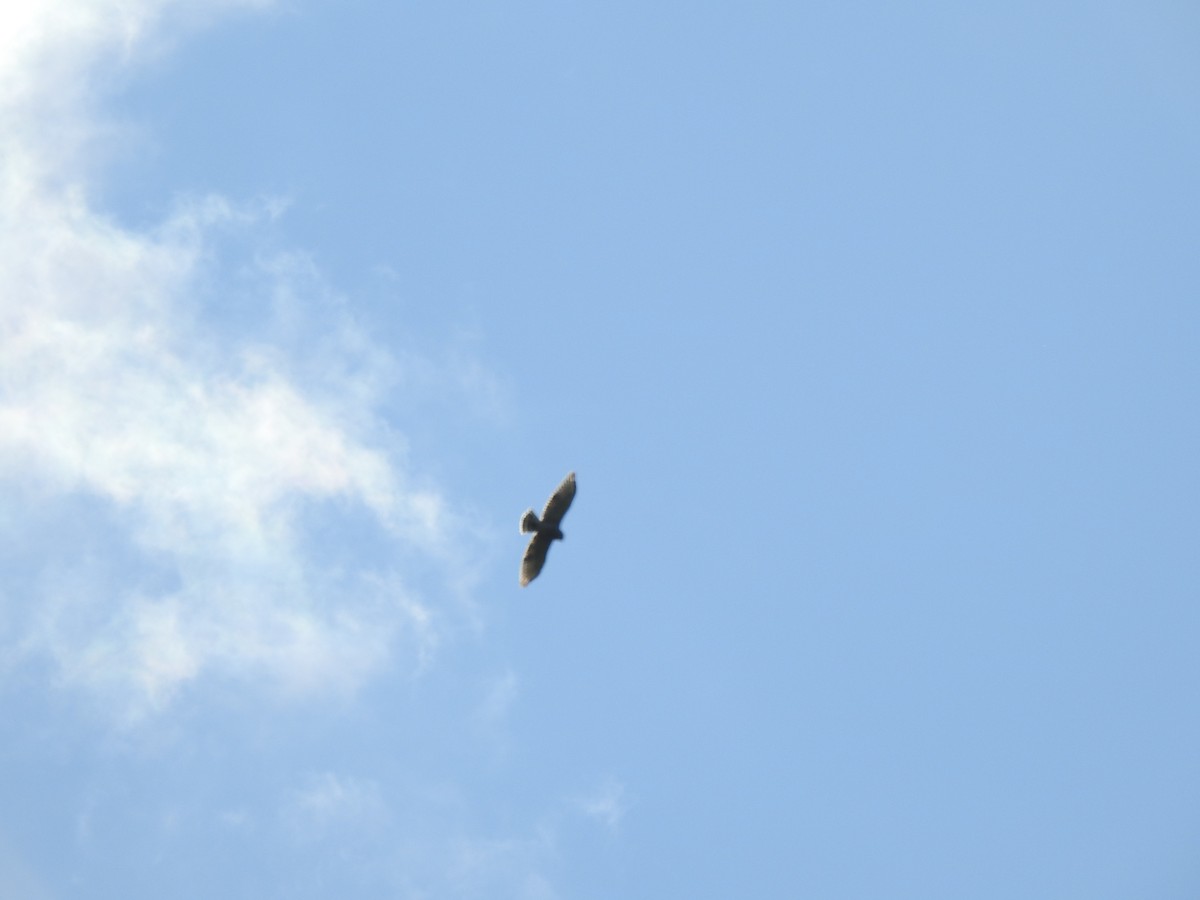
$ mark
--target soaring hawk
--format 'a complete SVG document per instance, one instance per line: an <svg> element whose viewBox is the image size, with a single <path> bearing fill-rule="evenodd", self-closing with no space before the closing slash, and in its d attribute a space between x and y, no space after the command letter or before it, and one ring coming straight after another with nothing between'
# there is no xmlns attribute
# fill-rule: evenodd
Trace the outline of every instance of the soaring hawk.
<svg viewBox="0 0 1200 900"><path fill-rule="evenodd" d="M576 489L575 472L570 472L547 501L541 519L530 509L523 514L520 524L520 533L534 533L525 551L520 570L520 584L524 587L539 574L545 562L548 550L553 540L561 540L564 536L559 526L575 495Z"/></svg>

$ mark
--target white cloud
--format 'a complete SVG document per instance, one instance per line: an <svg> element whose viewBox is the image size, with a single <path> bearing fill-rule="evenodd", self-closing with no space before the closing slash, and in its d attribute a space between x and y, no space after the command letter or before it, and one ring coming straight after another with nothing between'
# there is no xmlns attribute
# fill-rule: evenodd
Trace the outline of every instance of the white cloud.
<svg viewBox="0 0 1200 900"><path fill-rule="evenodd" d="M529 837L481 838L461 839L453 844L447 867L448 883L454 896L489 896L504 895L526 898L552 898L558 895L541 869L554 854L554 837L548 830L541 829Z"/></svg>
<svg viewBox="0 0 1200 900"><path fill-rule="evenodd" d="M593 790L577 799L576 804L580 811L599 822L609 829L616 829L624 817L630 805L625 788L619 781L610 777L605 780Z"/></svg>
<svg viewBox="0 0 1200 900"><path fill-rule="evenodd" d="M310 777L306 785L293 793L284 808L284 820L293 833L305 839L310 839L349 832L378 830L387 824L390 815L376 782L328 772Z"/></svg>
<svg viewBox="0 0 1200 900"><path fill-rule="evenodd" d="M106 85L125 76L131 63L163 51L167 38L185 26L195 26L234 10L272 6L272 0L24 0L0 5L0 152L3 156L5 191L39 189L51 184L78 190L83 187L79 177L91 173L109 149L103 139L114 135L113 123L88 114L88 107Z"/></svg>
<svg viewBox="0 0 1200 900"><path fill-rule="evenodd" d="M559 862L555 825L546 820L516 832L501 835L481 833L463 819L468 812L457 789L431 788L428 781L410 790L336 772L323 772L304 779L302 786L285 794L278 818L292 845L305 856L298 865L307 877L329 876L331 872L369 890L372 895L404 897L517 897L544 900L557 896L549 877Z"/></svg>
<svg viewBox="0 0 1200 900"><path fill-rule="evenodd" d="M34 546L25 562L39 574L1 596L0 619L21 624L9 638L28 657L50 658L62 682L102 695L120 715L135 718L164 707L187 685L205 675L268 682L288 691L351 690L387 660L397 638L406 636L418 661L434 646L436 617L390 563L357 548L370 542L444 562L450 558L455 521L439 493L415 484L402 465L403 445L373 411L378 376L387 358L345 320L314 345L287 348L220 333L203 314L203 292L221 283L221 259L211 235L225 231L253 240L254 229L276 210L237 206L217 197L191 200L153 230L138 232L120 226L89 204L93 157L104 157L107 132L90 83L160 45L164 20L194 18L218 8L264 4L149 0L50 0L8 5L0 17L0 490L26 514L7 517L0 527L15 530L37 515L57 515L92 533L94 549L71 560ZM275 309L285 294L295 317L314 281L301 254L258 260L260 296L242 298ZM339 534L316 534L326 521L337 522Z"/></svg>

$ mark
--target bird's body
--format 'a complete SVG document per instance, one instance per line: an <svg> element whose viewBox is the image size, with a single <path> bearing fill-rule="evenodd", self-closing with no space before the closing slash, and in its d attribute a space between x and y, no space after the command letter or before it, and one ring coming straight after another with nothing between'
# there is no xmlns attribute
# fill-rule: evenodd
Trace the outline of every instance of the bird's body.
<svg viewBox="0 0 1200 900"><path fill-rule="evenodd" d="M520 532L533 534L524 554L520 574L520 584L525 587L539 574L544 564L551 542L565 538L559 525L574 497L576 489L575 472L570 472L548 500L540 520L531 508L523 514L520 524Z"/></svg>

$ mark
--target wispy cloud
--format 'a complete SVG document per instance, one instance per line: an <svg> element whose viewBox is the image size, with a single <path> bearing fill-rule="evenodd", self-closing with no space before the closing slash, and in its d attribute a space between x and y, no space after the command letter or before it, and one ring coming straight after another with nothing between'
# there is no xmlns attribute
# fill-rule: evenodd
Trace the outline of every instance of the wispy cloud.
<svg viewBox="0 0 1200 900"><path fill-rule="evenodd" d="M0 486L16 514L0 523L10 536L47 516L47 537L68 521L92 537L73 548L67 539L29 546L24 565L35 573L2 593L8 640L26 656L52 659L60 680L104 696L121 715L139 717L162 707L204 674L268 682L289 691L351 689L386 661L397 639L406 638L416 660L432 651L437 616L388 558L409 553L444 562L452 555L455 520L440 493L419 483L405 464L403 442L374 411L385 355L345 319L303 347L230 333L202 313L205 296L222 285L222 258L213 235L234 232L248 241L276 209L211 197L185 201L164 222L144 232L123 227L90 204L94 159L108 147L91 77L158 47L164 18L194 18L217 7L260 6L261 2L61 1L18 4L0 15L0 428ZM317 281L301 253L255 259L257 294L243 300L300 317Z"/></svg>
<svg viewBox="0 0 1200 900"><path fill-rule="evenodd" d="M500 889L505 895L526 898L551 898L558 896L542 869L554 853L554 834L544 827L528 837L509 837L501 839L476 838L460 840L454 844L446 868L449 874L447 880L453 896L495 896Z"/></svg>
<svg viewBox="0 0 1200 900"><path fill-rule="evenodd" d="M557 833L551 817L504 834L481 832L466 820L472 818L459 791L451 786L408 788L334 772L323 772L306 777L298 787L285 793L278 816L291 848L303 854L298 870L354 883L376 895L419 898L446 897L494 897L551 898L557 896L550 877L558 866Z"/></svg>
<svg viewBox="0 0 1200 900"><path fill-rule="evenodd" d="M292 833L304 839L320 838L331 834L380 829L387 824L389 814L378 785L374 782L329 772L310 776L306 785L293 793L284 807L284 821Z"/></svg>
<svg viewBox="0 0 1200 900"><path fill-rule="evenodd" d="M618 827L628 810L630 803L625 786L614 778L609 777L589 792L576 799L576 806L585 815L614 830Z"/></svg>

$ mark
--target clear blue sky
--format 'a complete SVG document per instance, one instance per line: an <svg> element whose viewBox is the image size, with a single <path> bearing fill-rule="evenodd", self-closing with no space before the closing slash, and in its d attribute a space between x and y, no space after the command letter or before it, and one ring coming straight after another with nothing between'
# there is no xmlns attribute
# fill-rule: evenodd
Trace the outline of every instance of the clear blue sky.
<svg viewBox="0 0 1200 900"><path fill-rule="evenodd" d="M258 898L648 898L1193 900L1200 892L1200 15L1191 3L495 2L35 0L0 16L0 898L20 900ZM520 589L518 517L574 469L580 490L541 579Z"/></svg>

